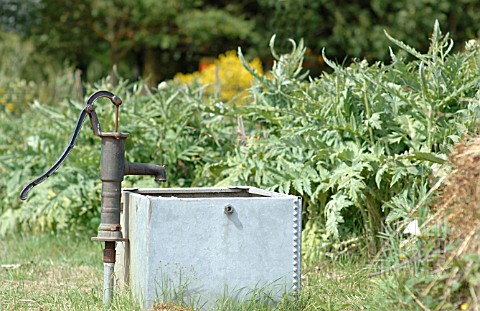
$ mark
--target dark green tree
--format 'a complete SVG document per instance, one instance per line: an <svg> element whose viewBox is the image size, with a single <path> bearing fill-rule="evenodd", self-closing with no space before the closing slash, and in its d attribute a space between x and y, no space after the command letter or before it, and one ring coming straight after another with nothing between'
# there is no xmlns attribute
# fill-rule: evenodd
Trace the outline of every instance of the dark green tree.
<svg viewBox="0 0 480 311"><path fill-rule="evenodd" d="M0 0L0 28L10 31L14 31L22 33L30 26L34 23L36 18L35 11L39 6L39 1L35 0Z"/></svg>
<svg viewBox="0 0 480 311"><path fill-rule="evenodd" d="M138 0L42 0L35 12L36 20L26 32L36 43L40 51L57 55L58 59L70 61L85 72L94 59L106 68L119 67L122 74L149 77L152 84L169 77L177 72L194 69L192 65L197 63L199 57L203 55L216 55L228 49L233 49L240 45L251 45L258 38L254 30L254 22L242 13L242 6L197 0L168 0L164 1Z"/></svg>
<svg viewBox="0 0 480 311"><path fill-rule="evenodd" d="M392 44L385 37L384 30L395 34L399 40L404 40L417 49L424 51L428 50L428 43L426 39L431 31L431 26L437 19L445 30L459 43L479 36L480 22L476 13L476 8L480 7L480 0L463 0L459 1L445 0L434 1L424 0L388 1L387 0L357 1L341 0L337 1L321 0L316 1L302 0L258 0L260 13L257 18L265 36L263 40L267 40L270 35L277 34L277 43L285 42L283 48L288 48L287 39L291 38L295 40L304 39L306 44L314 53L319 54L322 49L326 48L327 54L341 62L346 58L365 58L371 60L384 60L388 58L388 46Z"/></svg>
<svg viewBox="0 0 480 311"><path fill-rule="evenodd" d="M277 49L281 52L288 52L288 38L296 40L303 38L312 55L319 55L324 47L327 55L341 62L357 58L372 60L388 60L388 43L383 30L396 34L398 39L407 41L418 50L427 51L426 36L435 20L439 21L447 32L459 43L455 48L462 48L462 42L479 36L480 22L476 15L476 8L480 7L480 0L413 0L397 1L375 0L370 1L290 0L244 0L233 3L225 0L31 0L1 0L0 5L0 26L11 31L15 31L32 39L38 52L53 55L58 62L62 63L66 61L82 70L84 78L94 80L108 73L116 65L121 75L134 78L149 77L152 84L172 76L179 71L186 72L196 70L199 58L203 56L214 56L239 46L268 62L269 54L268 42L273 34L277 35ZM89 77L84 76L89 66L97 68L98 73Z"/></svg>

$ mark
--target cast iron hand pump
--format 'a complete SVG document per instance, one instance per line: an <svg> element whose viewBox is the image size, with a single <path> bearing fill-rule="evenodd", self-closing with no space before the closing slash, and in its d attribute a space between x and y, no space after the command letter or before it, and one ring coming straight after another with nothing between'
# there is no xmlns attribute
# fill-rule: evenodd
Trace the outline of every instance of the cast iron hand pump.
<svg viewBox="0 0 480 311"><path fill-rule="evenodd" d="M90 118L95 136L100 136L101 132L101 128L93 105L98 98L105 97L110 99L117 108L116 112L116 116L118 116L118 108L122 103L120 98L107 91L98 91L88 98L85 106L82 110L76 124L72 135L70 139L69 144L57 161L47 171L24 187L20 194L20 200L27 200L28 193L31 189L45 180L56 171L65 160L70 153L74 146L79 134L85 118L88 114ZM115 129L116 133L118 129L118 118L116 118Z"/></svg>
<svg viewBox="0 0 480 311"><path fill-rule="evenodd" d="M155 176L155 181L161 182L166 180L166 175L164 166L142 163L132 163L125 160L125 141L129 134L118 132L119 107L122 103L121 99L112 93L107 91L98 91L89 97L79 116L69 143L67 147L57 161L47 171L24 187L20 194L20 199L25 200L30 190L35 186L41 183L56 171L65 160L73 148L80 132L84 119L88 114L93 130L94 134L102 138L101 172L102 188L102 203L101 220L98 235L94 240L109 241L117 241L122 239L120 223L120 215L121 183L125 175L151 175ZM115 125L115 132L102 132L100 124L94 108L94 104L96 100L103 97L108 99L116 106Z"/></svg>
<svg viewBox="0 0 480 311"><path fill-rule="evenodd" d="M101 165L100 172L102 183L102 195L101 220L97 237L92 238L93 240L105 242L104 259L104 263L108 265L105 270L110 276L113 271L113 265L115 262L115 241L124 241L122 235L120 221L121 199L121 183L125 175L150 175L155 176L155 181L160 182L166 180L166 176L165 167L160 165L141 163L132 163L125 160L125 141L129 134L118 132L119 107L122 103L121 99L112 93L107 91L98 91L89 97L79 116L69 143L67 147L59 158L46 172L32 181L24 187L20 194L20 199L25 200L30 190L34 187L42 182L55 172L65 160L73 148L80 132L84 119L88 115L95 135L101 137ZM115 128L114 132L102 132L100 124L94 108L94 104L97 98L108 98L116 106L115 123ZM111 277L106 277L105 292L104 299L108 304L111 298L112 281Z"/></svg>

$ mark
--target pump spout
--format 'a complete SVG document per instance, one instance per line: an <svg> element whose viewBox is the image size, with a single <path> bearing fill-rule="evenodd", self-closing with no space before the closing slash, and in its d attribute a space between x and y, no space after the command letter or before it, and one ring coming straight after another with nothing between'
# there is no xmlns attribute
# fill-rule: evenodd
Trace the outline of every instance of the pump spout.
<svg viewBox="0 0 480 311"><path fill-rule="evenodd" d="M166 173L165 166L147 163L141 163L131 162L125 161L124 175L150 175L155 176L155 182L162 182L166 181Z"/></svg>

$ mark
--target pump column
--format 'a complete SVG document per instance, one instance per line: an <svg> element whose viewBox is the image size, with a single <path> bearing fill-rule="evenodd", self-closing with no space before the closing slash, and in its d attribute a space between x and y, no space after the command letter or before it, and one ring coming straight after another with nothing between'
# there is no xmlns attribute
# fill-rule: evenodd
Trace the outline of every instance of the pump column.
<svg viewBox="0 0 480 311"><path fill-rule="evenodd" d="M100 171L102 183L102 199L101 222L99 227L98 238L122 238L120 220L121 198L121 183L124 177L125 158L125 144L128 134L120 133L103 133L99 136L102 138L101 155L101 167Z"/></svg>
<svg viewBox="0 0 480 311"><path fill-rule="evenodd" d="M102 133L99 135L102 139L101 154L101 167L100 172L102 183L102 192L101 221L98 229L98 233L97 237L92 238L92 240L105 242L104 256L103 260L104 264L104 305L110 305L113 297L113 274L116 257L116 242L125 240L122 235L120 222L121 200L121 184L124 178L125 162L125 144L128 134L122 133Z"/></svg>

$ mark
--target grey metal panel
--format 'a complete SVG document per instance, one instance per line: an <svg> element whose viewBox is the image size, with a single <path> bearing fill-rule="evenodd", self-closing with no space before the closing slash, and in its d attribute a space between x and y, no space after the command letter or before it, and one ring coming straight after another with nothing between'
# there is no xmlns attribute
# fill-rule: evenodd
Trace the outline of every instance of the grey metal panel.
<svg viewBox="0 0 480 311"><path fill-rule="evenodd" d="M145 309L151 307L156 297L161 298L166 292L170 295L182 288L183 299L201 299L209 304L217 299L228 296L241 298L249 294L251 290L263 288L265 292L272 296L280 296L285 292L299 289L301 254L301 200L294 196L284 195L249 187L233 188L141 189L128 193L128 207L123 212L129 214L128 229L129 244L130 250L119 254L119 262L129 262L124 257L130 257L130 269L124 265L124 271L130 276L129 280L135 295L143 300ZM258 196L244 197L232 196L236 191L246 191ZM226 205L233 206L234 212L228 216L224 211ZM192 198L181 197L186 193L192 193ZM199 192L204 197L195 197ZM222 196L212 195L222 193ZM158 196L166 194L170 196Z"/></svg>
<svg viewBox="0 0 480 311"><path fill-rule="evenodd" d="M241 186L232 186L230 187L206 187L176 188L141 188L143 189L136 188L122 189L126 192L131 192L154 196L179 196L184 197L190 194L191 195L197 197L201 195L207 198L215 196L223 196L230 197L238 195L247 197L254 196L277 197L285 197L286 195L274 192L253 187Z"/></svg>
<svg viewBox="0 0 480 311"><path fill-rule="evenodd" d="M138 196L129 198L129 220L128 224L129 230L129 241L130 255L128 260L130 265L128 278L129 284L134 294L139 300L144 301L148 298L147 290L150 285L148 282L149 250L150 230L146 225L148 222L150 203L149 198L142 196Z"/></svg>

